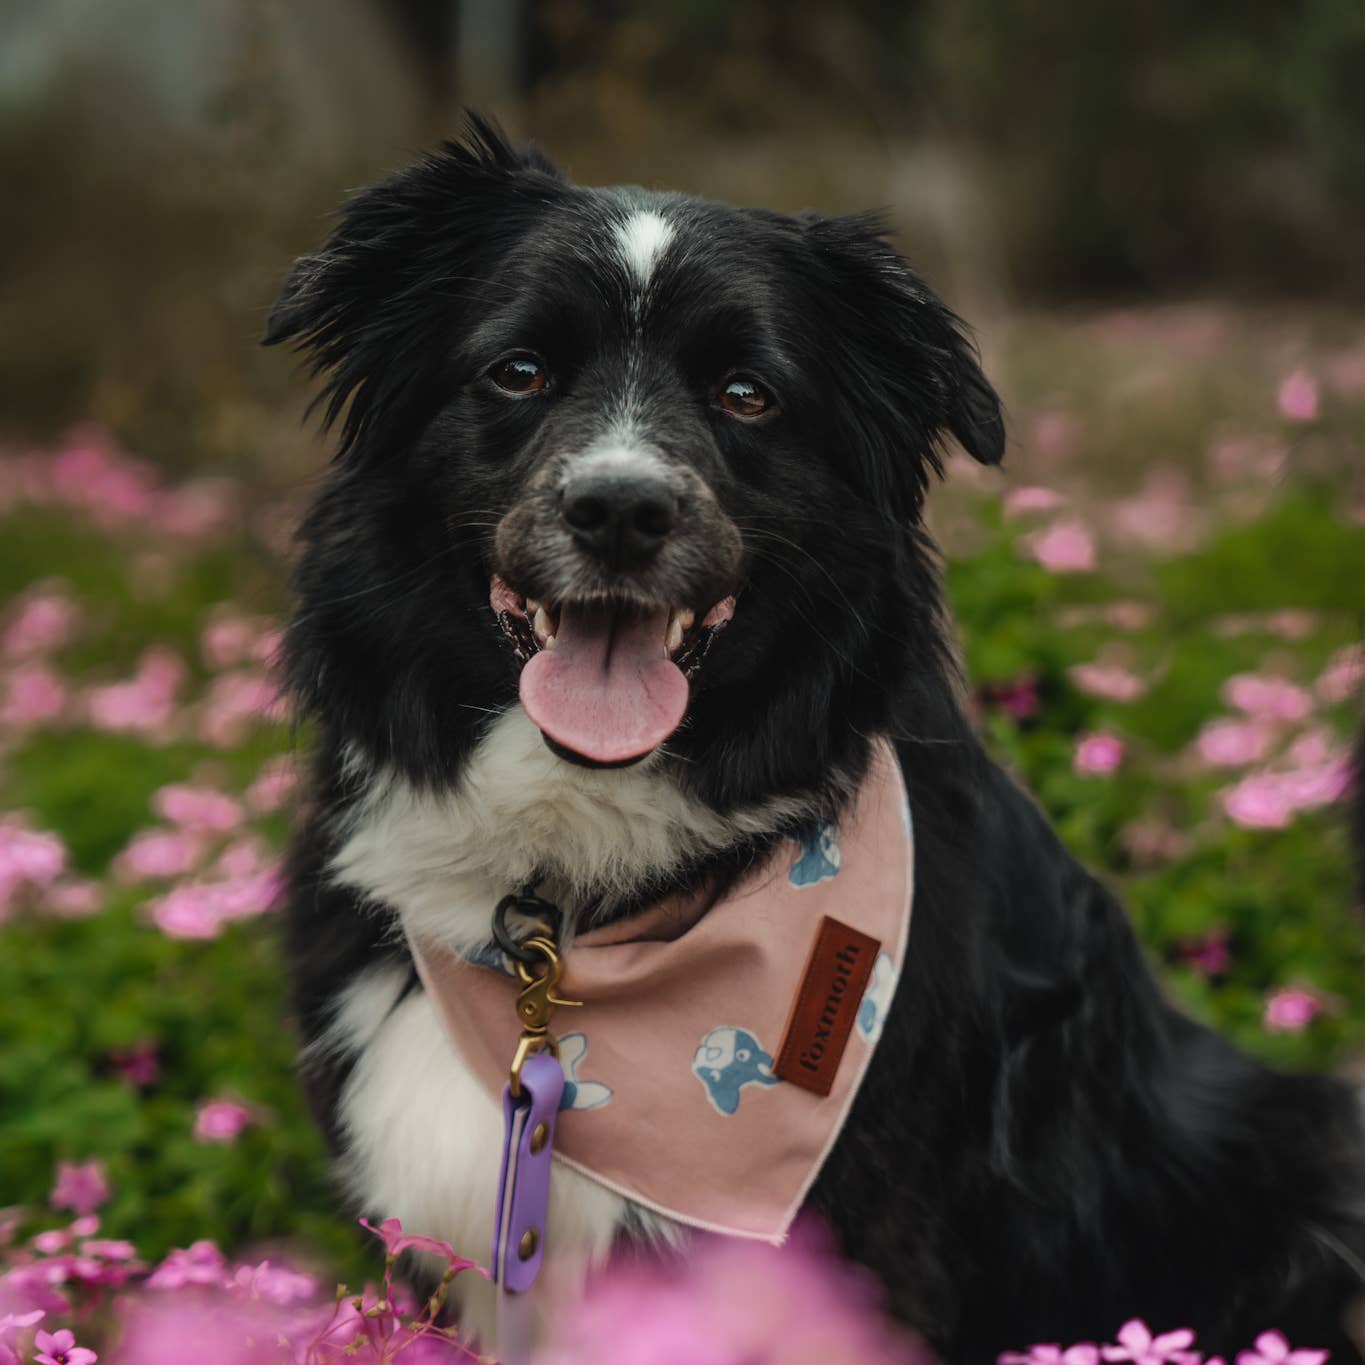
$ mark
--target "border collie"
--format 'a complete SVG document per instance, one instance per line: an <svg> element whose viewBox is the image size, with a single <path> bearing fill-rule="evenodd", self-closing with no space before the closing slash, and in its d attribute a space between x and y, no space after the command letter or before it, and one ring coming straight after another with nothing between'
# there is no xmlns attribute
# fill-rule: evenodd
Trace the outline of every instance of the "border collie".
<svg viewBox="0 0 1365 1365"><path fill-rule="evenodd" d="M1354 1093L1335 1079L1274 1073L1175 1010L1163 997L1117 901L1063 849L1034 802L985 754L966 717L923 503L948 438L988 465L1004 453L1002 411L963 327L868 219L731 207L670 192L574 186L537 152L514 150L490 124L472 118L466 135L349 200L329 241L296 264L269 319L267 343L292 341L309 352L340 447L304 523L285 651L288 687L316 733L315 793L292 850L290 938L306 1085L354 1205L480 1255L489 1238L501 1114L455 1056L415 975L402 930L435 936L467 955L487 950L493 906L528 884L561 908L566 931L627 917L674 889L727 884L805 820L837 817L864 775L874 738L893 741L909 790L915 835L915 909L907 961L866 1083L808 1198L851 1256L876 1270L893 1307L949 1361L979 1361L1035 1341L1103 1338L1128 1317L1196 1329L1205 1350L1237 1348L1268 1326L1355 1359L1341 1324L1365 1263L1362 1134ZM550 1214L554 1257L585 1264L620 1246L681 1234L573 1169L556 1168Z"/></svg>

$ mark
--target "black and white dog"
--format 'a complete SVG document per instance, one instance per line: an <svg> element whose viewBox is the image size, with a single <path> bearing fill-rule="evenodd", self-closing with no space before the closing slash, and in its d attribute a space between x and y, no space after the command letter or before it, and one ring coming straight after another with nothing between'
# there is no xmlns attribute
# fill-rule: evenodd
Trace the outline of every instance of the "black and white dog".
<svg viewBox="0 0 1365 1365"><path fill-rule="evenodd" d="M1005 448L1001 410L960 324L867 220L739 209L675 194L572 186L545 160L474 120L467 135L350 200L330 241L296 265L270 318L267 340L308 347L340 428L340 450L305 522L286 652L289 687L318 737L315 799L293 850L290 933L307 1084L355 1204L480 1256L488 1243L501 1117L454 1056L396 926L479 950L498 899L532 881L574 921L621 918L672 889L732 878L803 821L837 814L864 774L874 736L894 741L910 792L916 839L916 904L907 962L867 1083L808 1200L886 1284L894 1310L952 1361L979 1361L1032 1342L1104 1337L1128 1317L1197 1329L1206 1350L1237 1348L1268 1326L1354 1359L1341 1325L1365 1261L1365 1148L1354 1093L1332 1079L1274 1074L1172 1009L1160 994L1119 905L1060 845L1034 803L984 753L964 716L935 557L920 516L946 438L993 465ZM557 1169L550 1216L559 1256L582 1259L677 1231L571 1170ZM681 726L644 693L633 663L669 656L691 677ZM517 696L522 662L559 648L567 661L532 723ZM736 598L723 636L708 611ZM615 650L623 667L574 670Z"/></svg>

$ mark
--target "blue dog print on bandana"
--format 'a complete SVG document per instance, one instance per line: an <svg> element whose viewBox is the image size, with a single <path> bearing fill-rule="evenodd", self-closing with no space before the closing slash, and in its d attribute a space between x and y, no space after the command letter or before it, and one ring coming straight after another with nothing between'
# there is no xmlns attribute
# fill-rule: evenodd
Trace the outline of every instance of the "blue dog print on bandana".
<svg viewBox="0 0 1365 1365"><path fill-rule="evenodd" d="M841 852L837 839L837 827L826 821L803 833L800 837L802 852L793 864L790 873L791 885L799 887L811 886L837 875L841 862Z"/></svg>
<svg viewBox="0 0 1365 1365"><path fill-rule="evenodd" d="M895 979L894 965L890 956L884 952L878 954L870 981L859 1008L856 1024L859 1034L868 1044L875 1044L878 1039L894 993Z"/></svg>
<svg viewBox="0 0 1365 1365"><path fill-rule="evenodd" d="M588 1040L582 1032L572 1032L559 1037L559 1059L565 1074L565 1085L559 1106L560 1110L589 1110L604 1107L614 1095L611 1088L600 1082L578 1079L577 1070L588 1049Z"/></svg>
<svg viewBox="0 0 1365 1365"><path fill-rule="evenodd" d="M692 1069L705 1086L709 1100L719 1112L727 1116L733 1115L738 1108L741 1089L748 1084L767 1086L779 1084L779 1078L772 1074L772 1058L749 1031L732 1027L721 1027L712 1030L703 1039L694 1056Z"/></svg>

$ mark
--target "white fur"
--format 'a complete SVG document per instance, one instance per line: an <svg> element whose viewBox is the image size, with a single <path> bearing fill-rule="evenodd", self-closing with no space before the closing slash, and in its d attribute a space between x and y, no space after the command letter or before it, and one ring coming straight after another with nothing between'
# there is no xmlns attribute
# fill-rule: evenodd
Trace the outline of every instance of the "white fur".
<svg viewBox="0 0 1365 1365"><path fill-rule="evenodd" d="M624 265L633 276L641 288L646 288L658 263L666 251L674 235L672 226L656 211L640 210L633 213L615 228L617 251Z"/></svg>
<svg viewBox="0 0 1365 1365"><path fill-rule="evenodd" d="M628 435L625 440L615 440L610 443L592 447L581 455L575 457L569 467L570 476L608 469L624 475L644 475L667 476L667 466L650 447L634 443Z"/></svg>
<svg viewBox="0 0 1365 1365"><path fill-rule="evenodd" d="M492 1236L492 1204L498 1176L502 1121L499 1107L459 1061L425 992L415 992L393 1008L404 974L401 969L377 968L361 976L346 994L329 1044L361 1053L342 1093L340 1113L346 1149L340 1173L355 1199L373 1218L398 1217L406 1230L446 1240L460 1253L486 1263ZM547 1225L552 1231L539 1303L575 1292L588 1268L606 1254L628 1206L621 1197L573 1170L554 1165ZM493 1347L494 1297L489 1283L468 1273L454 1281L463 1332Z"/></svg>
<svg viewBox="0 0 1365 1365"><path fill-rule="evenodd" d="M722 816L680 791L664 756L658 753L629 769L595 770L568 763L549 752L540 733L517 704L497 719L471 758L458 791L451 793L422 792L392 773L375 776L351 819L331 871L337 880L398 911L405 929L466 954L490 941L490 915L498 900L541 874L541 884L568 913L571 933L573 901L602 891L627 893L645 879L803 815L801 801L776 800Z"/></svg>
<svg viewBox="0 0 1365 1365"><path fill-rule="evenodd" d="M370 775L368 792L350 819L331 871L338 880L395 909L404 927L466 952L488 943L491 909L502 896L546 870L570 912L573 897L604 888L626 890L642 878L805 813L798 801L776 801L723 817L680 792L665 756L656 755L629 769L596 772L556 758L518 705L498 717L473 755L457 793L422 793L392 774ZM405 976L401 968L381 967L362 975L339 1000L334 1027L318 1049L359 1053L339 1106L345 1137L344 1177L357 1201L375 1217L398 1216L409 1230L441 1238L476 1260L487 1255L501 1139L500 1110L459 1059L425 993L415 992L395 1007ZM605 1253L626 1215L648 1235L672 1241L684 1236L680 1228L637 1208L591 1180L556 1163L553 1171L543 1298L571 1292L590 1263ZM493 1298L483 1281L457 1279L467 1329L488 1332Z"/></svg>

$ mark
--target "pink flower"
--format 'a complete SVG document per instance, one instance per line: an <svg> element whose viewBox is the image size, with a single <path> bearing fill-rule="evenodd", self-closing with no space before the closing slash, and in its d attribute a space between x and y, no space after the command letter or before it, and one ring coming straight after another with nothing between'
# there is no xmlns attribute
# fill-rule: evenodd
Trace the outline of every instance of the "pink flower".
<svg viewBox="0 0 1365 1365"><path fill-rule="evenodd" d="M249 671L237 671L220 675L213 683L205 701L198 728L201 740L217 747L230 747L239 742L256 726L279 721L284 715L283 701L278 687L265 675Z"/></svg>
<svg viewBox="0 0 1365 1365"><path fill-rule="evenodd" d="M98 1358L95 1352L86 1348L76 1346L73 1332L67 1328L51 1334L39 1329L35 1341L39 1353L34 1357L38 1365L92 1365Z"/></svg>
<svg viewBox="0 0 1365 1365"><path fill-rule="evenodd" d="M66 685L58 675L42 664L30 664L16 669L5 679L3 693L0 697L0 727L27 729L58 719L65 707L67 698Z"/></svg>
<svg viewBox="0 0 1365 1365"><path fill-rule="evenodd" d="M285 804L297 789L299 777L296 761L290 755L280 755L263 765L258 775L246 792L246 804L256 814L268 813L279 809Z"/></svg>
<svg viewBox="0 0 1365 1365"><path fill-rule="evenodd" d="M43 894L43 908L50 914L61 918L74 919L87 918L103 909L105 893L103 886L95 879L65 878L50 885Z"/></svg>
<svg viewBox="0 0 1365 1365"><path fill-rule="evenodd" d="M1075 418L1066 412L1055 411L1039 414L1033 426L1032 443L1040 457L1053 461L1062 459L1072 453L1080 437L1080 428Z"/></svg>
<svg viewBox="0 0 1365 1365"><path fill-rule="evenodd" d="M200 639L201 654L207 667L215 671L238 666L250 659L258 633L257 625L247 618L233 614L223 614L204 627Z"/></svg>
<svg viewBox="0 0 1365 1365"><path fill-rule="evenodd" d="M1263 1025L1269 1032L1300 1032L1324 1010L1324 1002L1310 991L1299 989L1282 989L1271 993L1266 1000L1263 1017Z"/></svg>
<svg viewBox="0 0 1365 1365"><path fill-rule="evenodd" d="M327 1338L328 1325L348 1312L340 1303L277 1305L258 1297L210 1289L184 1295L149 1294L123 1301L119 1338L119 1359L133 1365L244 1365L339 1365L352 1360L357 1365L379 1365L380 1360L398 1365L425 1365L420 1355L387 1338L363 1340L349 1353L343 1349L349 1343ZM452 1353L442 1365L473 1365L470 1352L459 1357ZM361 1349L367 1345L399 1346L386 1354ZM366 1303L367 1310L378 1307L373 1301Z"/></svg>
<svg viewBox="0 0 1365 1365"><path fill-rule="evenodd" d="M1181 473L1170 469L1153 471L1137 494L1120 502L1113 515L1115 530L1125 538L1152 549L1171 551L1190 549L1198 540L1197 518L1193 508L1188 479Z"/></svg>
<svg viewBox="0 0 1365 1365"><path fill-rule="evenodd" d="M156 527L167 534L184 540L197 541L205 539L224 529L232 520L237 510L233 485L225 480L199 480L175 489L161 492L150 509Z"/></svg>
<svg viewBox="0 0 1365 1365"><path fill-rule="evenodd" d="M1108 775L1116 771L1124 759L1126 747L1123 741L1113 734L1097 732L1082 737L1078 740L1073 759L1074 772L1086 776Z"/></svg>
<svg viewBox="0 0 1365 1365"><path fill-rule="evenodd" d="M1077 689L1089 695L1117 702L1132 702L1142 697L1147 692L1147 683L1136 674L1122 666L1097 663L1087 663L1074 666L1068 670L1068 675Z"/></svg>
<svg viewBox="0 0 1365 1365"><path fill-rule="evenodd" d="M1322 1365L1328 1358L1329 1353L1325 1350L1298 1349L1292 1351L1284 1336L1276 1331L1267 1331L1256 1338L1253 1351L1242 1351L1237 1357L1237 1365Z"/></svg>
<svg viewBox="0 0 1365 1365"><path fill-rule="evenodd" d="M136 1259L136 1249L131 1242L121 1239L88 1239L82 1243L80 1250L82 1255L115 1261L128 1261Z"/></svg>
<svg viewBox="0 0 1365 1365"><path fill-rule="evenodd" d="M21 1365L20 1358L13 1349L11 1344L18 1332L33 1326L46 1316L46 1311L40 1308L24 1313L10 1313L0 1314L0 1365Z"/></svg>
<svg viewBox="0 0 1365 1365"><path fill-rule="evenodd" d="M1294 723L1302 721L1312 712L1312 699L1305 689L1284 679L1251 674L1241 674L1228 678L1220 693L1227 704L1256 718Z"/></svg>
<svg viewBox="0 0 1365 1365"><path fill-rule="evenodd" d="M32 831L13 819L0 820L0 917L4 916L18 892L24 889L40 889L50 887L65 870L67 855L66 847L55 833Z"/></svg>
<svg viewBox="0 0 1365 1365"><path fill-rule="evenodd" d="M49 654L66 644L71 637L78 614L75 604L59 592L45 591L32 594L23 601L17 613L0 637L0 655L10 659L20 659Z"/></svg>
<svg viewBox="0 0 1365 1365"><path fill-rule="evenodd" d="M612 1267L589 1284L587 1293L558 1319L539 1365L600 1365L607 1361L629 1361L633 1365L736 1365L810 1365L814 1362L856 1362L860 1365L924 1365L931 1357L921 1341L883 1316L878 1285L867 1273L837 1261L820 1230L805 1223L781 1249L722 1237L699 1239L686 1261Z"/></svg>
<svg viewBox="0 0 1365 1365"><path fill-rule="evenodd" d="M1227 931L1223 929L1215 929L1203 938L1186 940L1180 946L1180 958L1201 976L1215 976L1223 974L1227 969L1230 959Z"/></svg>
<svg viewBox="0 0 1365 1365"><path fill-rule="evenodd" d="M1046 569L1054 573L1074 573L1092 571L1096 565L1096 550L1092 533L1078 521L1061 521L1030 537L1026 543L1031 554Z"/></svg>
<svg viewBox="0 0 1365 1365"><path fill-rule="evenodd" d="M1259 439L1237 438L1222 439L1210 450L1210 462L1214 475L1223 481L1244 484L1251 482L1267 482L1275 479L1283 467L1285 452L1281 446Z"/></svg>
<svg viewBox="0 0 1365 1365"><path fill-rule="evenodd" d="M1322 674L1318 677L1315 686L1319 696L1330 704L1340 704L1353 700L1365 684L1365 650L1357 646L1346 646L1332 655Z"/></svg>
<svg viewBox="0 0 1365 1365"><path fill-rule="evenodd" d="M1184 857L1190 850L1190 840L1185 834L1164 822L1153 820L1134 822L1124 827L1120 833L1120 840L1124 848L1136 859L1143 861L1165 861Z"/></svg>
<svg viewBox="0 0 1365 1365"><path fill-rule="evenodd" d="M164 730L174 714L176 694L184 680L185 668L178 656L160 647L154 647L144 652L135 675L130 680L91 689L85 699L90 721L96 728L109 731L151 734Z"/></svg>
<svg viewBox="0 0 1365 1365"><path fill-rule="evenodd" d="M1294 609L1284 609L1268 613L1265 618L1265 628L1271 633L1285 639L1294 640L1303 640L1309 638L1318 627L1318 619L1312 612Z"/></svg>
<svg viewBox="0 0 1365 1365"><path fill-rule="evenodd" d="M212 885L190 884L175 889L167 895L149 902L148 907L154 924L169 938L191 940L216 938L222 930L223 920L218 912L216 894Z"/></svg>
<svg viewBox="0 0 1365 1365"><path fill-rule="evenodd" d="M1065 499L1062 495L1051 489L1039 486L1023 486L1010 491L1006 496L1003 503L1003 511L1006 518L1013 518L1031 513L1053 511L1064 505Z"/></svg>
<svg viewBox="0 0 1365 1365"><path fill-rule="evenodd" d="M150 465L129 458L116 451L103 433L92 431L84 434L55 457L52 463L52 489L59 502L88 511L99 524L112 527L126 525L146 518L156 502L156 474Z"/></svg>
<svg viewBox="0 0 1365 1365"><path fill-rule="evenodd" d="M1103 611L1103 618L1107 623L1124 630L1135 631L1144 629L1151 625L1156 615L1154 608L1146 603L1127 601L1110 603Z"/></svg>
<svg viewBox="0 0 1365 1365"><path fill-rule="evenodd" d="M1313 422L1319 417L1319 391L1316 379L1303 368L1294 371L1282 381L1277 394L1277 404L1280 414L1288 420L1298 422Z"/></svg>
<svg viewBox="0 0 1365 1365"><path fill-rule="evenodd" d="M255 876L272 865L268 857L264 843L257 837L249 836L235 841L224 848L214 864L215 873L230 880L241 881Z"/></svg>
<svg viewBox="0 0 1365 1365"><path fill-rule="evenodd" d="M998 1358L997 1365L1098 1365L1100 1358L1099 1347L1092 1343L1079 1343L1063 1350L1061 1345L1044 1343L1032 1346L1027 1353L1004 1352Z"/></svg>
<svg viewBox="0 0 1365 1365"><path fill-rule="evenodd" d="M204 1101L197 1107L194 1128L194 1138L202 1144L215 1143L231 1143L253 1120L252 1110L239 1102L223 1099Z"/></svg>
<svg viewBox="0 0 1365 1365"><path fill-rule="evenodd" d="M56 1183L49 1196L49 1204L54 1208L68 1208L79 1214L88 1214L108 1200L111 1192L106 1176L103 1161L92 1160L82 1164L58 1162Z"/></svg>
<svg viewBox="0 0 1365 1365"><path fill-rule="evenodd" d="M282 1306L308 1301L316 1297L320 1284L315 1277L280 1265L273 1265L267 1260L254 1267L244 1265L237 1268L232 1277L231 1286L258 1300Z"/></svg>
<svg viewBox="0 0 1365 1365"><path fill-rule="evenodd" d="M184 784L172 784L159 789L152 798L152 807L156 813L182 829L223 833L235 830L243 823L244 813L239 803L225 794L207 787Z"/></svg>
<svg viewBox="0 0 1365 1365"><path fill-rule="evenodd" d="M1015 679L983 686L979 691L984 706L1001 710L1021 721L1029 719L1038 714L1039 700L1036 680L1030 675L1026 674Z"/></svg>
<svg viewBox="0 0 1365 1365"><path fill-rule="evenodd" d="M132 1087L141 1089L152 1085L160 1078L160 1064L156 1044L149 1041L143 1041L129 1049L119 1049L109 1053L109 1061L115 1072Z"/></svg>
<svg viewBox="0 0 1365 1365"><path fill-rule="evenodd" d="M1343 753L1319 763L1305 763L1282 774L1281 778L1288 801L1295 810L1313 809L1332 804L1342 799L1350 788L1352 777L1350 761Z"/></svg>
<svg viewBox="0 0 1365 1365"><path fill-rule="evenodd" d="M275 865L266 866L246 876L231 876L218 880L185 883L175 887L165 895L147 903L153 921L168 937L190 939L215 938L227 922L268 912L278 903L281 892L280 873Z"/></svg>
<svg viewBox="0 0 1365 1365"><path fill-rule="evenodd" d="M1351 777L1349 760L1342 755L1318 764L1304 764L1285 772L1263 772L1248 776L1222 794L1223 808L1235 822L1249 828L1285 828L1297 812L1329 805L1340 799L1349 788Z"/></svg>
<svg viewBox="0 0 1365 1365"><path fill-rule="evenodd" d="M1277 774L1256 774L1245 778L1222 794L1222 804L1228 816L1236 823L1246 828L1263 829L1279 829L1287 827L1291 821L1294 809L1282 780Z"/></svg>
<svg viewBox="0 0 1365 1365"><path fill-rule="evenodd" d="M199 1240L186 1249L174 1249L154 1270L146 1282L148 1288L176 1290L192 1285L221 1287L228 1282L227 1260L214 1243L208 1240Z"/></svg>
<svg viewBox="0 0 1365 1365"><path fill-rule="evenodd" d="M21 1365L20 1358L11 1345L17 1334L43 1320L47 1312L40 1308L24 1313L8 1313L0 1314L0 1365Z"/></svg>
<svg viewBox="0 0 1365 1365"><path fill-rule="evenodd" d="M387 1258L393 1259L410 1250L434 1255L445 1260L449 1271L457 1272L472 1268L487 1278L487 1273L474 1262L458 1255L449 1244L426 1236L404 1233L400 1219L394 1218L384 1219L377 1228L363 1217L358 1223L383 1241Z"/></svg>
<svg viewBox="0 0 1365 1365"><path fill-rule="evenodd" d="M1220 719L1206 722L1195 739L1195 748L1204 763L1214 767L1236 767L1249 765L1264 758L1271 744L1272 733L1264 724L1257 721Z"/></svg>
<svg viewBox="0 0 1365 1365"><path fill-rule="evenodd" d="M1198 1359L1198 1353L1188 1350L1195 1338L1191 1329L1182 1329L1154 1336L1141 1319L1133 1319L1121 1327L1117 1335L1117 1345L1102 1347L1102 1354L1106 1361L1128 1361L1135 1365L1165 1365L1168 1361L1178 1365L1193 1365Z"/></svg>
<svg viewBox="0 0 1365 1365"><path fill-rule="evenodd" d="M184 875L196 866L205 849L205 839L200 831L181 828L171 830L155 829L140 831L114 860L113 871L122 882L131 883L149 879L167 879Z"/></svg>
<svg viewBox="0 0 1365 1365"><path fill-rule="evenodd" d="M64 1229L52 1229L36 1234L31 1240L32 1247L44 1255L55 1255L63 1251L70 1245L71 1237L68 1231Z"/></svg>
<svg viewBox="0 0 1365 1365"><path fill-rule="evenodd" d="M44 1318L45 1314L43 1310L34 1310L23 1314L7 1313L0 1316L0 1339L4 1339L7 1334L33 1326Z"/></svg>
<svg viewBox="0 0 1365 1365"><path fill-rule="evenodd" d="M1292 763L1301 767L1322 765L1343 756L1332 731L1323 726L1317 726L1304 732L1289 746L1288 757Z"/></svg>

